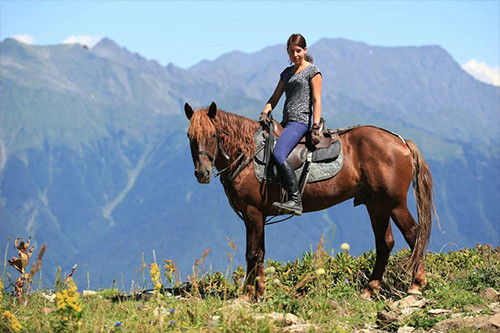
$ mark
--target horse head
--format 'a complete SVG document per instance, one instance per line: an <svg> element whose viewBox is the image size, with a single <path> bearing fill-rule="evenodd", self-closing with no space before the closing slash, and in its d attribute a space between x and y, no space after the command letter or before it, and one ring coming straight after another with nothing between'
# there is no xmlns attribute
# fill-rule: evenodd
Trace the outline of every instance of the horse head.
<svg viewBox="0 0 500 333"><path fill-rule="evenodd" d="M217 106L213 101L208 109L201 109L194 111L190 105L187 102L184 107L185 113L190 122L188 129L188 136L190 143L191 153L195 169L194 173L199 183L208 184L211 179L219 145L217 131L214 123L214 119L217 112Z"/></svg>

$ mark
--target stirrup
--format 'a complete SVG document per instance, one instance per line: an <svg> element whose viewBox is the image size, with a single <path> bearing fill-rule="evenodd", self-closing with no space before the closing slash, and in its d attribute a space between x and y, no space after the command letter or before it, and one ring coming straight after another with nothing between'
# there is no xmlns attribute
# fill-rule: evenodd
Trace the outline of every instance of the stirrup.
<svg viewBox="0 0 500 333"><path fill-rule="evenodd" d="M290 206L285 205L289 202L282 203L284 204L277 202L275 202L271 205L274 207L279 209L279 210L284 212L284 214L292 214L297 216L301 216L302 214L302 208L300 207L293 208Z"/></svg>

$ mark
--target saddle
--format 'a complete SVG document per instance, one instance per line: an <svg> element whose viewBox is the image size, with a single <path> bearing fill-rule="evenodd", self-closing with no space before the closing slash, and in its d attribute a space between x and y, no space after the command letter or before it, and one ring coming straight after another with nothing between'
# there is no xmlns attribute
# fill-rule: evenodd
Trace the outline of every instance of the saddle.
<svg viewBox="0 0 500 333"><path fill-rule="evenodd" d="M304 189L306 183L312 183L328 179L333 177L341 170L343 163L342 142L337 133L342 133L341 129L331 130L326 128L325 121L321 119L320 126L321 140L316 146L311 143L311 132L309 131L300 141L289 155L288 160L294 169L301 191ZM270 119L266 131L261 126L255 134L254 139L256 146L256 154L254 157L254 165L255 175L259 182L264 183L274 183L279 182L279 175L272 154L278 137L282 133L283 129L279 123ZM270 128L272 128L272 135L268 135Z"/></svg>
<svg viewBox="0 0 500 333"><path fill-rule="evenodd" d="M288 156L288 160L293 168L295 170L301 167L307 160L310 151L312 154L311 162L327 162L334 161L340 154L341 147L338 134L327 130L325 122L322 117L319 126L321 135L319 144L314 145L311 143L311 131L309 130L299 142ZM273 135L276 139L281 135L283 128L277 121L272 120L273 128ZM265 162L264 158L261 162Z"/></svg>

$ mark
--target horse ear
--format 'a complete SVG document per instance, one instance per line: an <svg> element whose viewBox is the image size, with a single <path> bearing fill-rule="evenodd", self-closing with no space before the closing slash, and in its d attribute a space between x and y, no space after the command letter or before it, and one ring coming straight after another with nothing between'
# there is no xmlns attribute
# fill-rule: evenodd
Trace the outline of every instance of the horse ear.
<svg viewBox="0 0 500 333"><path fill-rule="evenodd" d="M212 102L209 108L208 115L209 117L213 119L215 116L217 111L217 107L215 102Z"/></svg>
<svg viewBox="0 0 500 333"><path fill-rule="evenodd" d="M191 106L186 102L184 106L185 113L188 119L190 120L194 112Z"/></svg>

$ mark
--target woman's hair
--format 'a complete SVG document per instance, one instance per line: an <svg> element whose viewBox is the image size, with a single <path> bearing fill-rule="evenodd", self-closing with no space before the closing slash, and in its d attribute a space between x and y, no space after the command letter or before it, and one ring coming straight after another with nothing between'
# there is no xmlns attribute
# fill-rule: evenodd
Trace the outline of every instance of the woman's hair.
<svg viewBox="0 0 500 333"><path fill-rule="evenodd" d="M292 34L289 38L287 42L287 52L289 48L289 47L295 45L296 45L304 49L308 46L305 39L302 35L297 33L298 34ZM313 57L307 53L306 52L305 59L305 60L311 63L313 62Z"/></svg>

